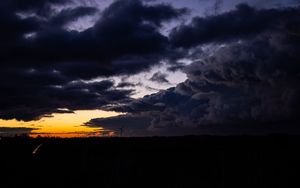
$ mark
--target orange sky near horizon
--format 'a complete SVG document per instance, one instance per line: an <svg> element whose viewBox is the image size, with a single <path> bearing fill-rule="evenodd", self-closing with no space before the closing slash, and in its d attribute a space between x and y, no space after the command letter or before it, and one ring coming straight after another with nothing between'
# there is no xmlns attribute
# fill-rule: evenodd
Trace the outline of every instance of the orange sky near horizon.
<svg viewBox="0 0 300 188"><path fill-rule="evenodd" d="M30 136L35 137L39 136L58 137L64 137L62 138L71 137L81 137L98 136L102 136L101 132L105 131L102 127L97 128L93 128L85 126L83 124L94 118L102 118L116 116L121 113L103 111L99 110L81 110L79 111L75 111L75 113L61 114L52 114L53 117L43 117L42 119L35 121L31 121L27 122L14 120L4 120L0 119L0 127L17 128L21 127L32 128L36 129L31 132ZM112 132L108 134L113 134Z"/></svg>

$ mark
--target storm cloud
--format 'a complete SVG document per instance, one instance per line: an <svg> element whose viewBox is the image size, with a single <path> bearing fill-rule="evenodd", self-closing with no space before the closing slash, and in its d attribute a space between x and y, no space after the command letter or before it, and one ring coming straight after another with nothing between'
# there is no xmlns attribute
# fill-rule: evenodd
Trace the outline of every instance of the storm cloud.
<svg viewBox="0 0 300 188"><path fill-rule="evenodd" d="M88 62L95 63L101 68L105 70L101 74L115 74L127 70L128 66L132 66L132 71L144 69L151 60L152 64L156 62L167 52L168 38L159 33L158 29L160 28L162 22L175 19L185 13L185 9L175 9L167 5L160 5L148 6L137 0L128 0L124 1L116 1L103 11L99 19L92 28L87 29L81 32L64 30L60 27L53 27L53 24L59 26L65 22L87 14L93 13L96 10L89 7L81 7L64 10L49 19L49 24L43 20L42 24L37 17L29 17L24 19L10 15L12 20L3 20L3 29L9 26L6 33L12 33L18 36L12 36L18 40L2 46L1 50L6 51L0 57L1 61L13 64L24 64L25 60L27 65L38 66L42 66L61 63L71 62L84 63ZM24 34L34 33L32 37L24 37ZM58 65L58 69L62 68ZM125 72L130 74L130 71Z"/></svg>
<svg viewBox="0 0 300 188"><path fill-rule="evenodd" d="M130 100L133 90L119 89L109 80L89 82L81 81L105 76L134 74L147 69L156 64L168 53L168 38L159 33L159 29L162 23L175 19L186 13L186 9L176 9L169 5L162 4L156 5L147 5L137 0L115 1L108 7L102 11L101 15L93 26L82 31L68 30L63 27L67 24L81 17L95 15L99 9L93 7L81 6L64 8L58 12L54 6L64 6L75 2L67 0L29 1L15 1L1 1L0 5L0 48L1 52L0 59L1 65L0 84L1 94L0 105L1 103L0 119L14 119L27 121L35 120L55 112L62 112L56 109L69 109L70 111L84 109L98 109L104 106Z"/></svg>
<svg viewBox="0 0 300 188"><path fill-rule="evenodd" d="M5 0L0 2L0 91L0 118L7 120L13 119L27 121L36 120L54 113L71 113L77 110L90 110L99 109L126 113L120 116L106 119L94 119L86 123L87 126L99 126L114 130L119 127L121 122L130 135L179 135L195 133L211 130L209 126L222 126L214 130L237 130L242 127L253 132L261 128L253 125L262 124L264 130L292 130L299 121L299 80L300 76L299 37L300 7L287 7L258 9L245 4L236 5L236 9L204 17L195 17L188 23L181 18L188 15L190 11L184 7L176 8L171 4L155 3L139 0L116 0L105 8L91 6L71 0L24 1L18 0ZM185 71L187 80L171 88L137 99L131 98L135 93L135 87L138 83L155 92L159 89L147 85L141 80L132 83L123 78L149 71L152 67L166 65L169 71ZM169 77L162 69L151 73L149 80L156 84L170 84ZM92 18L95 22L80 31L68 26L82 18ZM112 77L117 78L122 81L118 84ZM166 27L171 29L165 33ZM281 126L288 123L287 127Z"/></svg>
<svg viewBox="0 0 300 188"><path fill-rule="evenodd" d="M295 24L300 20L298 16L283 22L276 28L269 27L265 32L257 31L255 37L250 34L252 38L246 38L242 40L227 42L224 46L219 46L211 53L200 59L195 57L194 62L185 68L188 79L175 87L142 98L125 105L113 106L109 109L129 113L130 116L142 113L150 118L150 126L144 131L158 136L162 131L172 135L199 134L259 134L282 133L299 133L299 127L300 95L299 78L300 80L299 31ZM227 17L230 12L219 16ZM94 119L92 123L97 123Z"/></svg>
<svg viewBox="0 0 300 188"><path fill-rule="evenodd" d="M255 37L263 32L268 31L280 30L282 26L282 23L286 23L295 21L300 15L298 8L266 9L262 9L258 10L246 4L238 4L235 10L231 11L218 15L214 15L206 17L194 17L189 24L179 26L173 29L170 35L171 42L174 46L187 48L195 46L202 44L213 42L217 42L217 43L235 40L238 40L246 38Z"/></svg>

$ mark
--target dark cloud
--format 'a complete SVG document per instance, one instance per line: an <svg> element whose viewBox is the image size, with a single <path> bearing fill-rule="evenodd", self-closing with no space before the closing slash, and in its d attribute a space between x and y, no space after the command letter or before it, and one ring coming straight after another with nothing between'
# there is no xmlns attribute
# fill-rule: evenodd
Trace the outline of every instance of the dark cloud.
<svg viewBox="0 0 300 188"><path fill-rule="evenodd" d="M129 82L122 82L118 84L117 87L119 88L132 87L136 86L137 85Z"/></svg>
<svg viewBox="0 0 300 188"><path fill-rule="evenodd" d="M138 0L118 0L102 11L101 16L92 27L83 31L71 31L62 27L79 18L96 13L94 8L83 6L53 12L53 5L63 6L73 1L64 0L30 1L13 0L0 2L0 118L30 121L56 113L71 113L76 110L102 109L128 113L129 114L107 119L95 119L88 123L89 126L103 126L108 129L116 129L121 121L132 123L125 128L132 134L164 134L168 135L201 132L204 125L227 125L243 126L247 124L251 127L252 122L268 125L283 122L294 124L299 121L297 114L299 107L299 26L299 8L293 8L258 10L243 4L238 6L236 10L215 16L203 18L194 18L191 24L179 26L171 32L171 36L166 36L161 33L163 24L179 17L186 13L187 9L178 9L166 4L148 4ZM185 68L188 79L175 87L135 100L130 97L135 91L125 88L131 85L124 83L118 86L111 80L92 82L87 80L112 76L126 76L148 70L152 66L160 63L164 60L169 63L175 62L172 67L176 70L178 65L178 58L190 58L195 62ZM206 57L194 46L213 42L223 42L225 46ZM153 75L153 79L162 83L167 81L163 72Z"/></svg>
<svg viewBox="0 0 300 188"><path fill-rule="evenodd" d="M53 5L61 5L72 2L72 0L42 0L44 1L36 0L25 0L27 1L19 0L5 0L1 1L1 3L2 5L10 8L14 11L31 11L40 9L44 9L46 7Z"/></svg>
<svg viewBox="0 0 300 188"><path fill-rule="evenodd" d="M183 63L177 62L172 63L168 68L167 67L168 71L174 72L183 70L186 65Z"/></svg>
<svg viewBox="0 0 300 188"><path fill-rule="evenodd" d="M30 133L32 131L37 129L31 128L25 128L21 127L23 128L19 127L12 128L4 127L0 127L0 136L11 136L22 135L26 135Z"/></svg>
<svg viewBox="0 0 300 188"><path fill-rule="evenodd" d="M212 42L222 42L234 39L238 39L237 40L245 38L254 37L262 32L269 30L280 29L282 23L292 21L296 19L300 16L299 9L295 8L273 9L266 9L258 10L245 4L238 4L235 10L218 15L210 16L202 18L203 17L194 17L190 24L184 25L179 26L172 30L171 35L170 33L171 42L174 46L187 48L201 44Z"/></svg>
<svg viewBox="0 0 300 188"><path fill-rule="evenodd" d="M150 122L151 120L152 119L147 116L139 115L121 115L119 116L107 118L99 118L90 120L89 122L84 125L92 127L98 127L100 126L107 130L111 130L117 132L115 133L120 133L121 130L124 137L125 136L134 136L136 135L145 136L147 135L145 130L150 126ZM131 127L128 130L127 127Z"/></svg>
<svg viewBox="0 0 300 188"><path fill-rule="evenodd" d="M300 77L299 52L300 48L299 44L300 36L289 33L284 28L281 32L277 31L270 31L262 34L251 40L228 43L227 45L216 50L214 54L196 61L185 68L188 78L185 82L179 84L174 88L141 98L131 102L126 105L114 106L109 109L136 115L142 114L151 118L151 124L145 131L149 134L156 135L165 134L169 135L200 134L242 134L295 133L299 133L299 129L298 125L300 121L298 114L300 110L300 91L299 82Z"/></svg>
<svg viewBox="0 0 300 188"><path fill-rule="evenodd" d="M161 73L162 72L158 72L154 73L150 79L151 81L159 83L169 83L169 82L166 77L167 77L167 74Z"/></svg>
<svg viewBox="0 0 300 188"><path fill-rule="evenodd" d="M15 12L10 12L11 10L5 8L7 7L1 7L1 3L0 5L0 29L1 27L0 34L0 40L1 42L0 47L2 51L6 48L7 48L16 44L15 43L22 39L22 35L26 33L35 31L39 28L39 24L37 20L31 18L23 19L17 18L19 17L13 13Z"/></svg>
<svg viewBox="0 0 300 188"><path fill-rule="evenodd" d="M75 21L79 18L85 16L93 15L97 12L97 8L91 7L75 7L77 8L69 9L64 9L56 15L49 20L50 24L51 24L55 26L63 26L68 23L74 21Z"/></svg>
<svg viewBox="0 0 300 188"><path fill-rule="evenodd" d="M113 3L109 8L104 11L104 18L109 19L118 19L118 16L123 16L128 17L123 19L125 19L130 23L138 21L146 20L152 23L159 26L163 21L170 20L177 18L184 14L185 14L189 11L188 10L184 8L180 9L176 9L172 8L172 6L167 4L147 5L143 4L142 1L136 0L118 0ZM111 13L116 12L117 14L118 15L114 14Z"/></svg>
<svg viewBox="0 0 300 188"><path fill-rule="evenodd" d="M102 12L102 16L93 27L83 32L71 31L67 31L61 28L46 27L44 22L42 29L38 30L33 38L29 38L2 47L7 53L1 55L0 60L11 63L23 64L25 61L35 66L42 66L46 63L51 63L82 62L86 62L97 63L99 69L103 68L111 74L116 74L120 72L129 74L131 69L134 73L150 66L149 64L156 64L167 52L168 38L159 33L159 29L162 22L177 18L185 12L184 9L175 9L167 5L155 5L151 6L145 5L137 0L128 0L124 1L116 1ZM65 22L83 15L88 12L94 11L87 7L81 7L70 10L64 10L59 14L50 19L49 23L56 22ZM20 38L25 34L31 31L36 31L32 30L18 34ZM20 32L20 28L15 30Z"/></svg>
<svg viewBox="0 0 300 188"><path fill-rule="evenodd" d="M49 83L37 82L38 81L31 83L30 80L35 80L28 75L27 80L23 81L25 85L21 85L17 87L10 82L0 95L2 100L0 100L1 107L0 116L3 119L14 119L27 121L39 119L45 115L49 115L53 113L64 113L77 110L98 109L109 104L121 103L129 100L132 90L119 90L114 88L114 83L109 80L91 83L86 83L81 81L66 83L59 85L55 79L52 84L49 79L45 79ZM16 80L16 84L21 81ZM69 110L60 110L63 108Z"/></svg>
<svg viewBox="0 0 300 188"><path fill-rule="evenodd" d="M126 89L117 89L112 81L108 80L94 83L80 81L105 76L134 74L147 69L158 62L168 54L168 39L159 32L162 23L177 18L187 11L183 9L176 9L168 5L161 4L155 5L147 5L138 0L114 1L108 8L104 9L101 16L94 26L81 32L65 30L63 26L83 16L94 14L97 9L90 7L82 6L71 8L63 8L67 3L72 3L72 0L56 0L38 1L34 0L24 1L15 0L11 1L0 1L0 48L1 52L0 59L1 64L0 77L0 87L1 91L0 98L1 109L0 118L5 119L14 119L27 121L36 120L44 116L48 116L53 113L69 113L75 110L86 109L98 109L108 105L130 101L130 96L134 91ZM63 7L61 11L54 11L53 5L59 5Z"/></svg>

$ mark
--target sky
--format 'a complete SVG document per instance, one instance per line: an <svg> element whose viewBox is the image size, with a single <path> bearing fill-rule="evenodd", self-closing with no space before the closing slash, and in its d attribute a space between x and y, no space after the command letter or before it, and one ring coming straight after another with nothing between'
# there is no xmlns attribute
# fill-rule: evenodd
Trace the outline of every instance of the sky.
<svg viewBox="0 0 300 188"><path fill-rule="evenodd" d="M299 84L300 74L300 40L300 2L296 0L153 0L10 0L1 0L0 8L0 135L28 134L33 137L40 136L75 137L102 136L117 136L121 129L123 136L176 136L206 134L220 135L241 134L299 134L300 90Z"/></svg>

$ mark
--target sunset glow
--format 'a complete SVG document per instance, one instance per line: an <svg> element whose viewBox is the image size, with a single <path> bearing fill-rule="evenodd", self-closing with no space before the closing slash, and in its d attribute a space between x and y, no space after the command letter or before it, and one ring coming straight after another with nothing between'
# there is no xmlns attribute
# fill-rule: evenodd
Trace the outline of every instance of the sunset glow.
<svg viewBox="0 0 300 188"><path fill-rule="evenodd" d="M83 124L93 118L104 117L110 117L118 115L120 113L102 111L100 110L85 110L81 111L75 111L75 113L65 114L53 114L53 117L45 117L37 121L31 121L27 122L14 120L0 120L1 127L18 128L23 127L36 129L31 132L30 136L33 137L41 136L44 137L61 137L65 138L74 137L80 137L101 136L105 135L108 136L112 136L114 132L108 132L101 127L93 128L85 126Z"/></svg>
<svg viewBox="0 0 300 188"><path fill-rule="evenodd" d="M138 137L153 136L178 136L208 134L267 134L288 132L294 134L299 123L300 73L299 60L300 42L300 3L296 0L275 0L269 1L247 0L189 0L183 1L175 0L48 0L42 1L0 0L0 67L0 137L19 135L35 137L75 137L108 136Z"/></svg>

